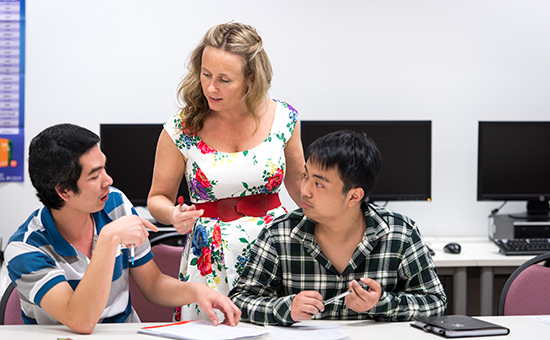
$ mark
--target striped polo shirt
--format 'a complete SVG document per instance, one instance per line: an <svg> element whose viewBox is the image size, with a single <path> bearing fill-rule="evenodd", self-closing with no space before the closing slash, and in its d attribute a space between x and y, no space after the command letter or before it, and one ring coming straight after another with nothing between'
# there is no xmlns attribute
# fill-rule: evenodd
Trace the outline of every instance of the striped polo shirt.
<svg viewBox="0 0 550 340"><path fill-rule="evenodd" d="M55 324L59 322L43 310L40 306L43 296L53 287L60 282L67 281L75 290L85 273L90 261L82 252L75 248L62 237L55 225L50 211L45 207L34 211L31 215L17 230L10 239L5 251L5 257L10 278L16 285L20 297L23 319L26 324ZM141 266L151 260L153 256L150 250L150 243L147 241L135 249L135 257L134 266L130 262L129 250L121 245L116 254L116 260L112 277L111 292L106 306L99 321L105 323L139 322L139 318L132 307L129 292L129 268ZM109 197L102 211L92 214L95 224L94 249L97 240L97 236L105 225L120 217L137 213L131 203L122 192L115 188L111 187Z"/></svg>

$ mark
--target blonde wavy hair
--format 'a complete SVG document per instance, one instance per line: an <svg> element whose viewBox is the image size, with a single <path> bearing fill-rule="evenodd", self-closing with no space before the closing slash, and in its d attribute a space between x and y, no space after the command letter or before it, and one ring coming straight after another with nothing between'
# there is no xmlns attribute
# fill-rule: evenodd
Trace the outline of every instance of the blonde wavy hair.
<svg viewBox="0 0 550 340"><path fill-rule="evenodd" d="M202 54L207 45L242 57L244 61L244 73L245 79L252 79L252 84L248 89L245 95L245 102L249 113L258 127L260 119L257 111L267 97L267 92L271 85L272 75L272 67L269 59L263 47L263 40L252 26L233 22L215 26L208 30L199 44L191 53L188 65L188 72L179 85L177 93L178 102L182 105L179 112L180 119L183 123L183 127L188 134L196 133L202 129L205 119L210 111L207 100L203 93L200 79L202 63Z"/></svg>

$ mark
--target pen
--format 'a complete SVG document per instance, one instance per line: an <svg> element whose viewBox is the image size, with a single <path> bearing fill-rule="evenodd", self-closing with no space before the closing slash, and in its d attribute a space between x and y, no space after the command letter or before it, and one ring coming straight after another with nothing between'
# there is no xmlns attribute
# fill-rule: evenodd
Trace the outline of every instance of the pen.
<svg viewBox="0 0 550 340"><path fill-rule="evenodd" d="M131 244L130 252L131 254L131 264L134 265L135 252L134 248L134 244Z"/></svg>
<svg viewBox="0 0 550 340"><path fill-rule="evenodd" d="M323 301L323 304L326 305L344 297L352 293L352 290L349 290L336 296L325 301Z"/></svg>
<svg viewBox="0 0 550 340"><path fill-rule="evenodd" d="M181 211L184 212L185 212L184 205L183 207L184 201L183 196L179 196L177 200L178 204L181 206Z"/></svg>

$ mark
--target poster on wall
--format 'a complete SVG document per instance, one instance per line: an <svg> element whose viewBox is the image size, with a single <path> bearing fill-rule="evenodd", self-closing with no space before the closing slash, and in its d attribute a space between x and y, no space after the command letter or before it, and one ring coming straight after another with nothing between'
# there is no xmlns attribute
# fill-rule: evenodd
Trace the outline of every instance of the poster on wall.
<svg viewBox="0 0 550 340"><path fill-rule="evenodd" d="M23 182L24 176L24 77L25 73L24 64L25 40L25 0L0 0L0 182Z"/></svg>

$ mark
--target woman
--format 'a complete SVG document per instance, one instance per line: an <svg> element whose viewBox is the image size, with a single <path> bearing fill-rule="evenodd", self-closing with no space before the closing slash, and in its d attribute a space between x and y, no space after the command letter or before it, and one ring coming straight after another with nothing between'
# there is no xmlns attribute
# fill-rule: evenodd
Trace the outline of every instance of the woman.
<svg viewBox="0 0 550 340"><path fill-rule="evenodd" d="M283 180L292 199L300 206L300 185L304 162L296 110L284 102L271 100L267 96L272 77L272 69L261 38L253 27L237 23L228 23L212 27L191 54L188 73L181 82L177 96L183 104L182 109L168 120L158 142L152 186L148 200L148 207L153 217L159 222L173 226L182 234L189 232L182 257L180 280L201 282L227 295L242 271L252 245L261 229L276 217L286 212L278 197ZM181 314L176 311L174 320L206 318L205 314L194 304L181 307ZM184 175L188 183L192 205L174 205L178 188Z"/></svg>

